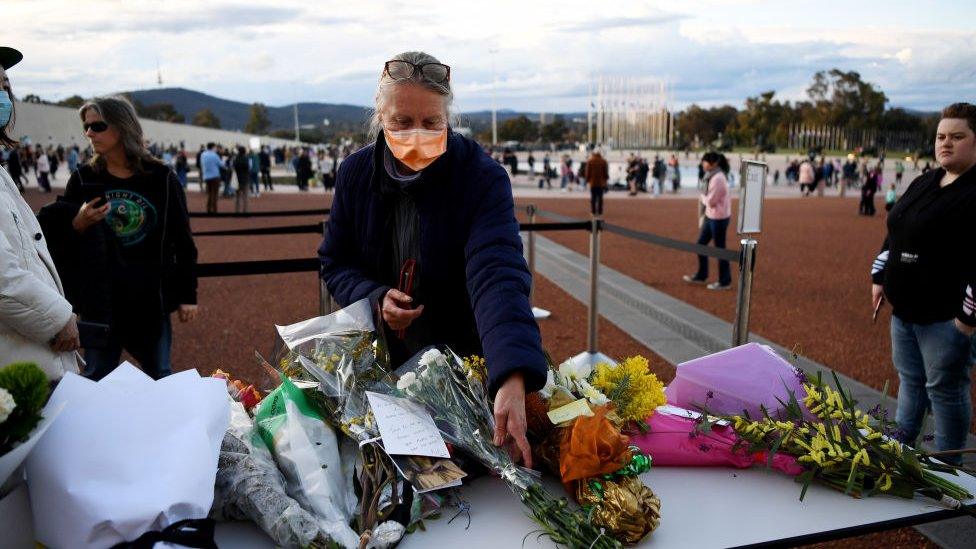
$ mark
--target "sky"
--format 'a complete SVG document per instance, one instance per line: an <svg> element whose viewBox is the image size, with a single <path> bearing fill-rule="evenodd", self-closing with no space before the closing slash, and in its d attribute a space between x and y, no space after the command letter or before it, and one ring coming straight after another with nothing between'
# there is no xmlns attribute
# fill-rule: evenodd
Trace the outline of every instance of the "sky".
<svg viewBox="0 0 976 549"><path fill-rule="evenodd" d="M157 64L165 86L179 86L238 101L282 105L303 101L371 105L383 62L401 51L423 50L451 66L457 110L507 109L552 112L586 111L593 83L602 76L666 81L671 106L680 110L690 104L741 106L746 98L773 89L781 99L802 100L814 72L834 68L857 71L888 94L890 106L933 111L951 102L976 100L976 0L915 1L669 0L512 1L422 0L297 1L227 0L0 0L5 23L0 43L21 49L26 59L8 73L17 96L33 93L50 100L157 87Z"/></svg>

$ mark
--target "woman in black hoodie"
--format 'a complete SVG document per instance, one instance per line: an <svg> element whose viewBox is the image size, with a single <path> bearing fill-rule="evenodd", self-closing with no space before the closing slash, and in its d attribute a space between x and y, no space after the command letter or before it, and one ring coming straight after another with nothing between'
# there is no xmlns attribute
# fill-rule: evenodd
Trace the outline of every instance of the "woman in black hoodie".
<svg viewBox="0 0 976 549"><path fill-rule="evenodd" d="M893 306L891 325L892 357L900 379L896 418L905 441L913 442L920 433L925 415L930 408L935 418L935 444L940 451L961 449L965 444L972 413L970 394L970 368L976 360L976 295L976 256L969 241L976 229L976 104L956 103L944 109L937 130L935 148L941 167L919 176L895 204L887 219L888 235L872 270L872 299L876 309L885 297ZM960 463L960 455L943 459Z"/></svg>
<svg viewBox="0 0 976 549"><path fill-rule="evenodd" d="M100 380L117 366L123 349L129 352L147 373L157 379L171 373L170 356L171 336L170 314L177 311L181 322L188 322L196 316L196 249L191 235L184 193L176 175L145 149L142 131L134 107L122 97L108 97L94 100L80 108L80 117L95 154L91 162L79 168L69 180L62 202L74 206L55 237L63 247L74 247L79 250L74 270L78 273L74 305L82 319L108 323L112 329L108 346L100 349L85 349L86 377Z"/></svg>

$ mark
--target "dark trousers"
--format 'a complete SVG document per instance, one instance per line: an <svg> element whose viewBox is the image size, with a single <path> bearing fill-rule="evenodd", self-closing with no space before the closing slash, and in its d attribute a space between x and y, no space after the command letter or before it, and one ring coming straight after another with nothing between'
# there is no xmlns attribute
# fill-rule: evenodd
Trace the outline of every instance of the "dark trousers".
<svg viewBox="0 0 976 549"><path fill-rule="evenodd" d="M701 228L700 234L697 243L701 245L706 245L713 240L716 248L726 249L726 234L729 223L729 218L723 219L715 219L705 218ZM719 260L719 284L723 285L727 285L731 283L730 265L728 261L724 260ZM707 280L709 272L708 261L707 256L699 255L698 260L699 264L698 271L694 277L700 280Z"/></svg>
<svg viewBox="0 0 976 549"><path fill-rule="evenodd" d="M110 373L118 366L123 348L133 357L146 374L156 380L172 374L170 359L172 336L171 324L169 314L165 314L161 322L160 330L148 330L155 333L150 336L143 329L118 329L114 327L107 347L102 349L85 349L84 357L86 365L83 373L85 377L98 381Z"/></svg>
<svg viewBox="0 0 976 549"><path fill-rule="evenodd" d="M871 190L862 190L862 195L859 207L859 214L873 216L876 212L874 201L875 191Z"/></svg>
<svg viewBox="0 0 976 549"><path fill-rule="evenodd" d="M51 192L51 186L49 181L48 172L38 172L38 184L44 192Z"/></svg>
<svg viewBox="0 0 976 549"><path fill-rule="evenodd" d="M595 188L591 186L590 190L591 198L590 196L591 212L594 215L602 216L603 212L603 202L604 204L603 196L606 189L602 188Z"/></svg>
<svg viewBox="0 0 976 549"><path fill-rule="evenodd" d="M220 188L221 178L214 178L206 180L207 198L207 204L206 209L207 213L216 213L217 211L218 196Z"/></svg>
<svg viewBox="0 0 976 549"><path fill-rule="evenodd" d="M273 190L273 185L269 169L265 169L263 168L260 173L264 188L264 190Z"/></svg>

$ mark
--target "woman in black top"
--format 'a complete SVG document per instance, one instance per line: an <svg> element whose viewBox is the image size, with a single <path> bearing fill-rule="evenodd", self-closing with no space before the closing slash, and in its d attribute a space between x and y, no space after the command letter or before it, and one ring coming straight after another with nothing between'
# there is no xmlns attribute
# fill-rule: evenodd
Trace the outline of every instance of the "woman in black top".
<svg viewBox="0 0 976 549"><path fill-rule="evenodd" d="M872 296L875 309L884 297L894 306L891 324L892 356L900 381L896 418L904 441L912 442L919 436L926 411L931 409L935 418L935 444L940 451L961 449L965 444L972 413L970 397L970 368L976 360L976 303L976 255L967 239L976 229L976 104L956 103L943 110L936 137L935 148L941 167L919 176L895 204L888 216L888 235L872 270ZM955 456L947 459L959 463L961 459Z"/></svg>
<svg viewBox="0 0 976 549"><path fill-rule="evenodd" d="M82 319L108 323L112 329L107 348L85 350L86 377L100 380L118 365L121 352L124 348L151 377L158 379L171 373L170 357L171 337L170 313L178 311L181 322L188 322L196 316L196 250L191 235L184 193L176 175L145 149L142 131L134 108L123 98L107 97L86 104L79 110L85 133L96 153L91 162L77 170L68 182L63 202L74 206L69 228L64 226L62 243L78 248L75 285L82 283L73 303Z"/></svg>

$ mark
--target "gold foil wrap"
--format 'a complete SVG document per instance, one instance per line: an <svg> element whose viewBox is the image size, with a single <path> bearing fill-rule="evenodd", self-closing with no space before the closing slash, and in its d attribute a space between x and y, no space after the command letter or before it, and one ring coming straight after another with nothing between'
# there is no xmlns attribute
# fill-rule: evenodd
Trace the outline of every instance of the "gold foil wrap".
<svg viewBox="0 0 976 549"><path fill-rule="evenodd" d="M659 526L660 520L660 511L661 503L652 490L643 484L639 477L625 477L618 481L594 480L602 487L602 498L598 491L591 490L588 481L577 481L576 496L581 505L593 507L591 518L593 524L606 528L609 535L627 545L634 545Z"/></svg>

